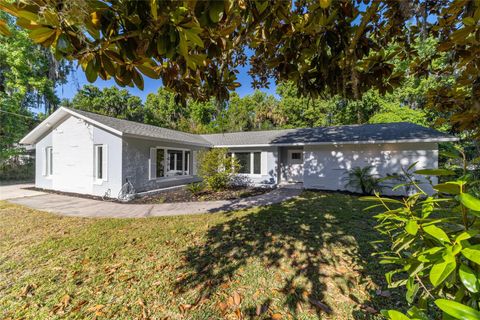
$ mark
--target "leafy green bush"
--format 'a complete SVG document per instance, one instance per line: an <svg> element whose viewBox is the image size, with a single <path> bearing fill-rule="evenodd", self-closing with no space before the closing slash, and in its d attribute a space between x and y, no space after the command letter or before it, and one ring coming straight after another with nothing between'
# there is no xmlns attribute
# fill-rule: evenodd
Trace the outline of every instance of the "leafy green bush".
<svg viewBox="0 0 480 320"><path fill-rule="evenodd" d="M366 209L383 208L382 212L375 216L379 223L376 227L380 232L388 237L388 249L380 253L380 264L392 264L399 267L385 275L390 287L406 286L406 300L411 306L406 315L396 310L385 310L381 312L387 319L429 319L429 315L435 318L440 318L437 312L443 312L443 319L480 319L480 224L477 220L480 216L480 204L479 195L473 187L478 181L473 181L471 175L465 170L461 177L432 186L438 192L432 197L423 191L413 178L408 179L417 192L402 200L380 197L377 193L375 196L363 197L362 200L379 202ZM455 172L445 169L418 170L417 174L440 176L453 176Z"/></svg>
<svg viewBox="0 0 480 320"><path fill-rule="evenodd" d="M190 192L190 193L194 195L198 195L200 193L204 190L205 186L202 182L195 182L191 183L186 186L186 190Z"/></svg>
<svg viewBox="0 0 480 320"><path fill-rule="evenodd" d="M212 149L200 152L198 158L199 168L198 166L199 175L207 186L211 189L216 191L226 189L231 183L238 172L239 168L238 162L228 154L227 149L223 148L214 148Z"/></svg>
<svg viewBox="0 0 480 320"><path fill-rule="evenodd" d="M35 161L32 159L27 159L22 162L5 162L0 165L0 181L33 181L35 178Z"/></svg>
<svg viewBox="0 0 480 320"><path fill-rule="evenodd" d="M361 190L362 194L371 194L375 191L379 192L382 188L380 185L381 180L376 174L372 174L373 166L367 166L365 167L355 167L347 171L344 179L346 182L346 187L351 187L356 190Z"/></svg>

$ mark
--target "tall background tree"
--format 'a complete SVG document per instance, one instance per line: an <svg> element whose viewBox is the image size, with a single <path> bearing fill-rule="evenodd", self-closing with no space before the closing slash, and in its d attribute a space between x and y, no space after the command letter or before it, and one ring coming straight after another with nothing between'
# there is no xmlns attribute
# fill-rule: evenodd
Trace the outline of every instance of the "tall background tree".
<svg viewBox="0 0 480 320"><path fill-rule="evenodd" d="M9 37L0 35L0 163L19 152L16 144L37 122L37 116L32 110L43 111L48 114L58 106L60 101L55 92L55 87L65 82L70 69L70 63L58 62L53 56L51 50L33 43L29 37L27 31L15 27L12 18L8 17L4 12L0 12L0 19L3 18L10 27Z"/></svg>

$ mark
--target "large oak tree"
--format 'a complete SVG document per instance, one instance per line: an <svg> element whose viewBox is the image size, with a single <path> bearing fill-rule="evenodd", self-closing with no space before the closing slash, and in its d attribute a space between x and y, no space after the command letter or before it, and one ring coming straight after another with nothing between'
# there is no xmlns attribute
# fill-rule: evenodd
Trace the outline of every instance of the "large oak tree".
<svg viewBox="0 0 480 320"><path fill-rule="evenodd" d="M170 1L84 0L57 1L51 0L21 0L13 2L0 0L0 9L16 17L18 26L30 30L30 36L35 42L54 48L57 57L77 60L85 71L89 81L112 78L121 86L134 85L143 88L143 76L158 78L182 100L191 97L205 100L213 96L219 101L227 99L230 91L239 86L236 76L238 67L249 61L254 87L267 86L269 81L293 81L301 94L314 97L338 94L349 98L360 99L363 93L372 88L386 93L400 84L405 73L420 75L435 74L438 78L455 75L454 83L436 89L430 93L429 105L447 114L447 119L459 129L479 130L480 114L480 2L476 0L416 0L408 1L386 0L339 1L325 0L301 0L297 1L251 0ZM418 36L425 38L432 36L438 39L437 53L448 52L450 63L441 68L434 66L429 59L414 59L417 54L410 41ZM403 72L395 72L392 60L407 59L415 61ZM0 31L7 33L7 29L0 22Z"/></svg>

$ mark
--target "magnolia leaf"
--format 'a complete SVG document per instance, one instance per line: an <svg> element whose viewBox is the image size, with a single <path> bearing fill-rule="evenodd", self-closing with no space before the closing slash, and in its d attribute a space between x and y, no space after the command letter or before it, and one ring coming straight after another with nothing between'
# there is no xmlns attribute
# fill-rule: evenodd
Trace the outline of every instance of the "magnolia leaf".
<svg viewBox="0 0 480 320"><path fill-rule="evenodd" d="M98 76L98 72L95 69L94 63L94 59L93 59L89 61L85 69L85 73L87 80L91 83L95 82Z"/></svg>
<svg viewBox="0 0 480 320"><path fill-rule="evenodd" d="M471 246L463 249L461 252L463 255L463 256L472 261L480 265L480 244L476 244L478 245Z"/></svg>
<svg viewBox="0 0 480 320"><path fill-rule="evenodd" d="M461 281L467 290L474 293L479 292L480 288L480 281L477 277L474 271L464 264L461 264L460 268L459 269L459 276Z"/></svg>
<svg viewBox="0 0 480 320"><path fill-rule="evenodd" d="M446 182L448 183L438 184L432 187L436 190L443 193L454 194L459 194L460 192L460 186L457 184Z"/></svg>
<svg viewBox="0 0 480 320"><path fill-rule="evenodd" d="M136 69L132 70L132 79L136 86L141 90L145 89L144 88L144 81L142 76Z"/></svg>
<svg viewBox="0 0 480 320"><path fill-rule="evenodd" d="M219 22L223 15L224 7L224 2L222 1L217 0L215 1L210 1L209 16L212 22L216 23Z"/></svg>
<svg viewBox="0 0 480 320"><path fill-rule="evenodd" d="M191 29L183 29L183 31L185 34L188 40L194 43L199 46L199 47L204 48L204 44L201 38Z"/></svg>
<svg viewBox="0 0 480 320"><path fill-rule="evenodd" d="M360 201L373 201L390 203L394 203L403 204L403 202L394 199L386 198L371 196L364 196L359 198Z"/></svg>
<svg viewBox="0 0 480 320"><path fill-rule="evenodd" d="M472 210L476 211L480 211L480 200L468 193L463 193L458 196L459 201L466 207Z"/></svg>
<svg viewBox="0 0 480 320"><path fill-rule="evenodd" d="M458 243L464 240L466 240L478 234L479 232L480 231L473 230L469 230L464 232L463 232L456 237L455 242Z"/></svg>
<svg viewBox="0 0 480 320"><path fill-rule="evenodd" d="M458 302L445 299L436 299L435 303L442 311L451 316L457 319L467 320L480 319L480 312L470 307L465 305Z"/></svg>
<svg viewBox="0 0 480 320"><path fill-rule="evenodd" d="M418 225L417 221L413 220L409 220L405 227L405 229L408 233L412 235L416 235L418 231L419 226Z"/></svg>
<svg viewBox="0 0 480 320"><path fill-rule="evenodd" d="M155 68L151 66L146 64L141 64L143 65L138 65L136 66L140 72L149 77L154 79L158 79L159 77L159 75Z"/></svg>
<svg viewBox="0 0 480 320"><path fill-rule="evenodd" d="M188 59L188 46L185 31L186 30L182 28L178 28L181 30L179 33L180 36L178 48L179 48L179 53L186 59Z"/></svg>
<svg viewBox="0 0 480 320"><path fill-rule="evenodd" d="M157 0L151 0L150 2L151 12L153 19L156 20L158 19L157 2Z"/></svg>
<svg viewBox="0 0 480 320"><path fill-rule="evenodd" d="M455 260L447 262L443 261L439 263L433 265L430 271L429 277L430 281L434 287L436 287L440 284L454 271L456 267L456 263Z"/></svg>
<svg viewBox="0 0 480 320"><path fill-rule="evenodd" d="M450 241L449 237L448 236L443 230L439 228L434 225L431 225L423 227L423 229L426 233L443 243L445 242L449 243Z"/></svg>
<svg viewBox="0 0 480 320"><path fill-rule="evenodd" d="M6 36L10 35L10 31L6 24L6 22L2 20L0 20L0 35L2 35Z"/></svg>
<svg viewBox="0 0 480 320"><path fill-rule="evenodd" d="M429 175L440 176L455 175L455 172L450 170L444 169L421 169L423 170L418 170L414 172L414 173L422 175Z"/></svg>
<svg viewBox="0 0 480 320"><path fill-rule="evenodd" d="M26 19L27 20L36 22L39 18L39 16L33 12L28 11L24 10L20 10L16 12L16 16L22 18Z"/></svg>
<svg viewBox="0 0 480 320"><path fill-rule="evenodd" d="M470 17L467 17L463 19L462 22L466 25L470 26L474 26L476 22L474 18Z"/></svg>
<svg viewBox="0 0 480 320"><path fill-rule="evenodd" d="M330 6L331 2L331 0L319 0L319 4L322 9L326 9Z"/></svg>
<svg viewBox="0 0 480 320"><path fill-rule="evenodd" d="M56 33L56 29L46 28L41 27L41 28L36 29L31 32L30 33L30 38L36 43L40 43L44 42Z"/></svg>
<svg viewBox="0 0 480 320"><path fill-rule="evenodd" d="M394 310L382 310L381 313L384 316L388 319L393 320L410 320L410 318L402 313L398 311Z"/></svg>

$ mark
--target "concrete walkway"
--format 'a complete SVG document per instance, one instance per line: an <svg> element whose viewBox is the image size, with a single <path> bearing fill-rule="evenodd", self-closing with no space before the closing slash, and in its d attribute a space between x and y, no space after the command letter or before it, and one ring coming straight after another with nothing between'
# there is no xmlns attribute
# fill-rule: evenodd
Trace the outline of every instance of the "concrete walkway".
<svg viewBox="0 0 480 320"><path fill-rule="evenodd" d="M7 186L11 189L6 189L6 186L0 186L0 198L9 202L26 206L30 208L59 214L68 216L83 217L135 218L139 217L166 216L207 213L236 210L259 206L265 206L281 202L297 196L302 192L298 189L280 188L265 194L243 199L219 201L191 202L156 204L124 204L115 202L103 201L82 198L34 191L21 189L32 185L17 185L16 192L13 186ZM39 194L31 194L35 192Z"/></svg>
<svg viewBox="0 0 480 320"><path fill-rule="evenodd" d="M0 185L0 200L3 200L19 198L33 196L41 195L45 195L47 193L43 192L24 189L26 188L35 186L32 184L14 184L12 185Z"/></svg>

